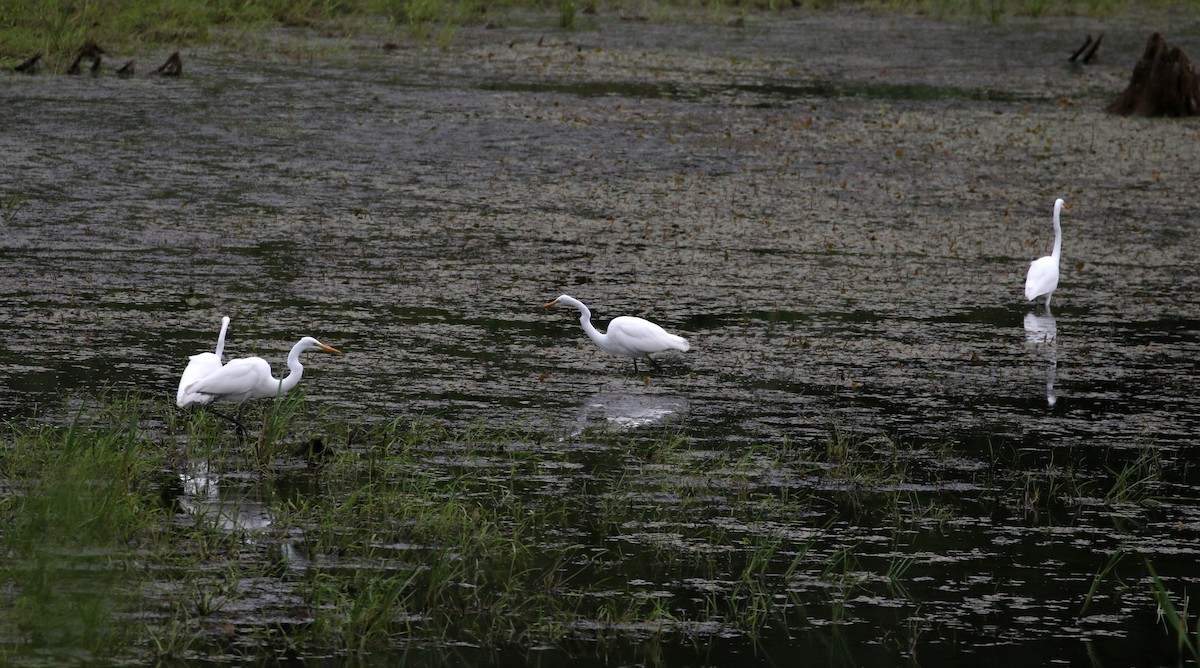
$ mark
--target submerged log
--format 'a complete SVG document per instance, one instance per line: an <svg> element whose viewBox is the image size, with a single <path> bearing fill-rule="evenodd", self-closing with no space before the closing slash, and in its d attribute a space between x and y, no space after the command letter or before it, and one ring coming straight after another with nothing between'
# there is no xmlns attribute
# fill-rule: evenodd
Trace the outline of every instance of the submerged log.
<svg viewBox="0 0 1200 668"><path fill-rule="evenodd" d="M1151 116L1190 116L1200 114L1200 82L1193 67L1185 53L1178 47L1171 48L1158 33L1154 33L1149 40L1145 51L1134 67L1130 83L1124 92L1105 109L1109 112L1122 115Z"/></svg>

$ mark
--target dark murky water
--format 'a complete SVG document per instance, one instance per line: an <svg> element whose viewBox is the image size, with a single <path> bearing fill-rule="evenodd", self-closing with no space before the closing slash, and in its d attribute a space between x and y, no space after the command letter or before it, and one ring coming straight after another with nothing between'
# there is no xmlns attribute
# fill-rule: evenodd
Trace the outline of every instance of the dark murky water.
<svg viewBox="0 0 1200 668"><path fill-rule="evenodd" d="M355 418L431 414L459 426L481 421L570 436L589 426L630 429L676 422L704 450L789 439L824 439L832 427L950 443L962 459L942 479L961 499L953 533L915 543L914 593L931 637L921 657L966 651L1001 662L1031 652L1048 659L1083 656L1077 639L1114 637L1104 649L1115 662L1140 660L1134 648L1157 629L1145 610L1080 621L1073 613L1105 553L1120 546L1161 559L1161 570L1192 584L1200 527L1193 467L1177 465L1161 506L1131 510L1138 529L1114 532L1110 506L1047 522L986 514L987 489L974 472L995 445L1023 453L1032 474L1065 464L1099 470L1149 445L1176 464L1195 458L1200 421L1196 360L1200 355L1199 249L1194 188L1200 174L1200 121L1119 119L1099 111L1122 87L1154 23L1136 19L1016 21L999 27L875 16L798 14L751 18L747 28L602 20L570 35L541 26L462 30L450 48L415 45L385 53L375 44L285 37L248 50L248 56L188 52L181 79L3 76L0 124L0 300L0 412L11 416L58 403L67 392L117 386L172 394L187 355L212 347L221 314L231 315L229 355L263 354L277 367L296 338L311 334L348 352L342 359L309 354L304 384L311 398ZM646 380L587 342L572 312L538 307L564 291L589 303L600 325L621 314L643 315L692 340L691 352L662 356L663 371ZM1062 277L1051 317L1021 297L1025 268L1052 246L1051 204L1065 197ZM1099 65L1075 68L1065 59L1086 33L1106 33ZM892 611L863 600L854 607L863 626L887 628ZM181 472L185 494L202 503L211 492L203 471ZM1191 17L1167 38L1195 52L1198 32ZM851 631L853 643L883 642Z"/></svg>

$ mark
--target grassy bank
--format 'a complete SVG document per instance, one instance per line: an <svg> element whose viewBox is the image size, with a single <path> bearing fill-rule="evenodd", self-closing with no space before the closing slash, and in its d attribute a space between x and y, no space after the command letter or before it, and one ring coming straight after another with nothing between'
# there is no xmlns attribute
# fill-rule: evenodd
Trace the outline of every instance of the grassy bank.
<svg viewBox="0 0 1200 668"><path fill-rule="evenodd" d="M1083 14L1107 15L1135 8L1187 5L1188 0L834 0L754 0L748 3L725 0L679 0L660 3L582 0L316 0L250 0L242 2L172 0L72 2L62 0L0 1L0 64L8 69L34 54L42 54L48 70L63 71L84 44L94 41L110 52L126 56L153 50L170 49L219 42L236 45L241 34L280 27L315 28L327 34L402 33L418 38L453 30L455 26L486 21L510 8L541 9L556 17L556 27L570 29L579 26L585 16L599 12L667 19L727 21L731 14L780 11L794 8L831 9L846 6L923 14L942 18L975 16L995 23L1009 17Z"/></svg>
<svg viewBox="0 0 1200 668"><path fill-rule="evenodd" d="M239 438L228 423L205 413L187 415L139 397L93 398L80 402L66 425L32 421L6 425L0 437L0 552L0 654L13 666L55 657L150 662L233 655L258 660L291 656L387 656L395 652L470 653L619 653L651 663L662 647L689 647L715 637L749 642L824 633L864 600L913 615L898 626L899 646L910 646L925 631L913 585L912 568L926 541L940 542L955 520L956 501L946 502L957 454L945 445L920 446L834 429L823 442L766 444L735 451L698 450L673 429L650 433L587 433L567 440L478 426L455 432L426 417L361 424L332 420L295 397L246 412L252 434ZM1153 491L1162 463L1140 455L1102 479L1068 469L1035 476L998 449L991 470L978 472L1006 507L1049 514L1108 493L1113 504L1140 503ZM1098 572L1086 598L1098 607L1113 584L1112 565Z"/></svg>
<svg viewBox="0 0 1200 668"><path fill-rule="evenodd" d="M592 434L573 444L481 426L454 433L427 418L348 426L305 411L298 397L243 417L258 433L239 439L225 422L204 414L186 416L135 398L88 399L64 427L26 421L6 428L0 477L11 492L2 499L0 641L4 656L15 663L47 656L163 660L236 652L249 657L347 655L469 646L485 653L612 643L636 647L646 640L685 644L712 636L755 638L767 628L804 628L810 613L835 620L847 595L894 586L909 562L847 544L830 531L829 504L835 500L849 516L936 521L937 510L889 487L907 478L907 455L886 439L862 440L836 435L816 448L760 447L739 455L693 452L674 431L632 437ZM797 484L763 484L767 472L792 477ZM807 490L801 479L826 481Z"/></svg>
<svg viewBox="0 0 1200 668"><path fill-rule="evenodd" d="M78 3L55 0L5 0L0 3L0 57L13 62L41 52L52 69L62 70L84 43L91 41L114 53L130 54L159 47L177 48L221 41L237 43L239 33L282 27L351 29L357 20L369 19L386 27L434 24L459 24L485 12L489 3L485 0L462 2L439 0L348 0L341 2L302 0L297 2L250 0L246 2L155 0L144 2L103 1Z"/></svg>

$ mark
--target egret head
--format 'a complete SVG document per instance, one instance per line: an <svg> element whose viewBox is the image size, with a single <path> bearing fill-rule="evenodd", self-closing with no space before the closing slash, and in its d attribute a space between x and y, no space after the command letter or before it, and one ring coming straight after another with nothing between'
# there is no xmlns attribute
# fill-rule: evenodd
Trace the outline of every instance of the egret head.
<svg viewBox="0 0 1200 668"><path fill-rule="evenodd" d="M577 300L568 295L564 294L547 303L543 304L543 308L550 308L562 304L573 306L577 304Z"/></svg>
<svg viewBox="0 0 1200 668"><path fill-rule="evenodd" d="M315 338L306 336L301 339L301 343L298 347L301 351L316 348L323 351L340 355L345 353L332 347L322 343Z"/></svg>

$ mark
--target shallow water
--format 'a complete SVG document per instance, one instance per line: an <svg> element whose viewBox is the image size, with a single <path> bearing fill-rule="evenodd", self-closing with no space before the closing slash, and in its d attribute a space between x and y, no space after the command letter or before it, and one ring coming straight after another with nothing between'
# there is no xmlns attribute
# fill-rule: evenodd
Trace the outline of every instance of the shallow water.
<svg viewBox="0 0 1200 668"><path fill-rule="evenodd" d="M65 394L111 387L170 395L188 354L212 348L221 315L231 315L228 355L263 354L277 367L296 338L311 334L349 354L305 356L308 398L350 418L372 420L424 414L460 427L480 422L550 433L572 448L585 428L653 430L677 424L695 449L723 451L783 439L822 442L833 428L951 445L958 459L940 463L930 490L952 498L958 513L951 535L917 534L910 591L923 604L915 617L883 601L859 601L846 641L873 646L897 616L924 628L923 660L953 649L1006 662L1010 656L1081 657L1061 639L1116 637L1105 649L1117 657L1155 628L1145 609L1077 621L1078 600L1108 552L1122 545L1163 560L1161 570L1182 578L1199 544L1193 468L1170 466L1162 506L1129 510L1137 526L1114 529L1110 504L1032 520L994 506L984 468L998 450L1011 450L1033 478L1063 465L1097 473L1155 447L1169 464L1191 460L1200 426L1195 360L1200 356L1199 243L1192 189L1199 175L1198 121L1119 119L1098 111L1123 88L1153 19L1047 19L994 26L870 15L789 13L751 17L747 27L593 19L570 35L552 28L549 18L513 16L501 30L462 29L448 49L417 42L386 52L375 42L277 34L240 54L192 52L181 79L4 75L0 85L2 307L0 413L52 412ZM580 331L574 311L539 307L564 291L590 304L598 325L617 315L641 315L690 338L692 351L661 356L661 371L634 375L630 361L599 352ZM1021 297L1025 267L1052 246L1051 205L1065 197L1062 279L1050 315ZM1100 64L1080 68L1065 62L1084 34L1105 32ZM205 503L216 486L183 470L183 498ZM1168 40L1188 47L1200 32L1186 15ZM845 527L870 542L871 527Z"/></svg>

